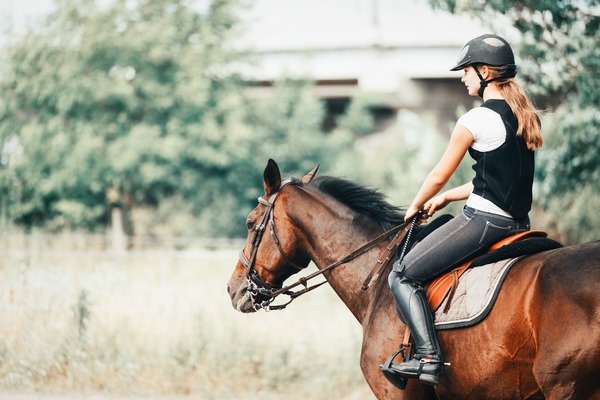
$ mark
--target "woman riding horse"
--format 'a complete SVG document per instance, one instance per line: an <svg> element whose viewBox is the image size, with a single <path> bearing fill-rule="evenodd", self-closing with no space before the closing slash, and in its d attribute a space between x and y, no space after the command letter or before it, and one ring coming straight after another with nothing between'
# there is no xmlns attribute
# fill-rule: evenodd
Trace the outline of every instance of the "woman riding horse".
<svg viewBox="0 0 600 400"><path fill-rule="evenodd" d="M530 229L528 214L531 208L534 167L534 150L542 146L541 124L536 110L524 92L514 80L517 70L512 49L506 40L497 35L487 34L475 38L464 45L452 71L463 70L462 80L470 95L483 97L482 106L472 109L458 119L447 148L441 159L427 177L408 210L405 219L420 218L419 211L429 216L453 201L467 199L463 212L418 243L404 259L397 261L388 279L396 304L396 309L411 331L415 342L415 355L411 361L390 365L394 374L385 376L392 382L398 377L417 378L425 384L436 385L443 370L443 356L423 287L425 283L483 252L494 243L513 234ZM475 176L472 181L437 195L453 174L467 151L475 161Z"/></svg>

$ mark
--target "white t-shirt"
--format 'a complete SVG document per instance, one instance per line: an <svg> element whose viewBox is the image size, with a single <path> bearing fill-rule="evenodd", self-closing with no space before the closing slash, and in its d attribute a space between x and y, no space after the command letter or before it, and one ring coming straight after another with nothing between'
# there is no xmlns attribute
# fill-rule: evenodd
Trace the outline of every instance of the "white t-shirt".
<svg viewBox="0 0 600 400"><path fill-rule="evenodd" d="M482 152L487 152L495 149L501 146L506 141L506 129L500 115L491 109L484 107L479 107L472 109L458 119L457 123L468 129L474 137L474 141L470 146L475 150Z"/></svg>
<svg viewBox="0 0 600 400"><path fill-rule="evenodd" d="M478 107L472 109L458 119L457 123L465 127L473 136L474 140L470 147L480 152L488 152L497 149L505 142L507 131L500 115L491 109L484 107ZM478 195L471 193L467 201L467 206L483 211L513 218L510 214L503 210L492 202Z"/></svg>

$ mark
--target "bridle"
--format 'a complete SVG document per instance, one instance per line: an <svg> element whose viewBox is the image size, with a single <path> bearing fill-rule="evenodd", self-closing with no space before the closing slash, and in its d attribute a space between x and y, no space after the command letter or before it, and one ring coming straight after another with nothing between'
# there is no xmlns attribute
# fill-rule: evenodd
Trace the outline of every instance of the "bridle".
<svg viewBox="0 0 600 400"><path fill-rule="evenodd" d="M255 310L263 309L267 310L274 309L270 304L275 298L274 294L282 287L265 282L259 275L255 268L257 251L267 225L269 226L271 234L278 249L286 264L300 271L307 266L300 266L289 259L282 247L275 230L274 217L274 204L282 188L292 181L288 179L282 182L279 189L266 200L262 197L257 198L259 203L265 205L266 209L259 224L253 228L254 232L251 242L252 247L249 259L244 254L243 249L240 251L239 256L240 261L247 270L247 278L248 290L251 296L253 306ZM261 296L266 299L262 301L258 301Z"/></svg>
<svg viewBox="0 0 600 400"><path fill-rule="evenodd" d="M308 281L358 257L375 247L380 242L387 239L392 235L396 234L375 266L363 284L362 289L366 290L378 279L381 273L390 262L393 255L406 235L407 239L402 254L406 251L410 235L417 222L417 218L394 227L386 231L345 256L339 260L305 277L301 278L296 282L283 288L279 285L270 284L260 277L255 267L257 252L267 225L269 226L271 235L282 257L289 266L300 271L307 267L296 264L287 256L276 233L274 221L274 205L278 195L285 186L291 183L291 180L287 179L281 182L280 188L267 199L259 197L258 202L266 207L260 223L253 228L254 234L251 240L251 252L250 257L246 257L242 248L239 254L239 260L247 270L247 289L250 294L253 308L257 311L262 309L266 311L283 309L296 298L326 283L327 280L308 287ZM284 294L290 297L285 304L271 305L277 296ZM290 290L301 285L305 288L297 291Z"/></svg>

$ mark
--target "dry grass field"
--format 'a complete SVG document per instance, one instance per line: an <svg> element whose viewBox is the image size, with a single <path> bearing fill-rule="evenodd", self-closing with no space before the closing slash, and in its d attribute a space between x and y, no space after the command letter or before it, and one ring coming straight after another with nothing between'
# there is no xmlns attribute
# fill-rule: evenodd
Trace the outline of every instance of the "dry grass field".
<svg viewBox="0 0 600 400"><path fill-rule="evenodd" d="M226 290L226 283L237 259L238 248L133 251L118 255L106 250L98 250L80 240L78 245L62 245L60 240L10 237L5 233L2 238L0 269L0 398L44 399L81 398L98 399L127 398L167 399L191 398L198 399L373 399L358 366L361 333L359 325L329 287L325 286L297 300L287 310L248 315L237 313L231 306Z"/></svg>

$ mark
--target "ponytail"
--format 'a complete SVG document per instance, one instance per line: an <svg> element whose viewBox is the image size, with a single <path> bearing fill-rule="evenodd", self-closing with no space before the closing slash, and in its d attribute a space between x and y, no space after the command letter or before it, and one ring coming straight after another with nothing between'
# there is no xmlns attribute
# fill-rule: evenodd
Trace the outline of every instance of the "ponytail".
<svg viewBox="0 0 600 400"><path fill-rule="evenodd" d="M502 95L512 110L518 122L517 136L523 136L529 150L534 150L541 147L543 143L541 132L541 122L539 116L539 112L529 99L524 91L513 78L497 80L497 85ZM488 66L494 73L499 73L498 76L502 76L503 68Z"/></svg>

